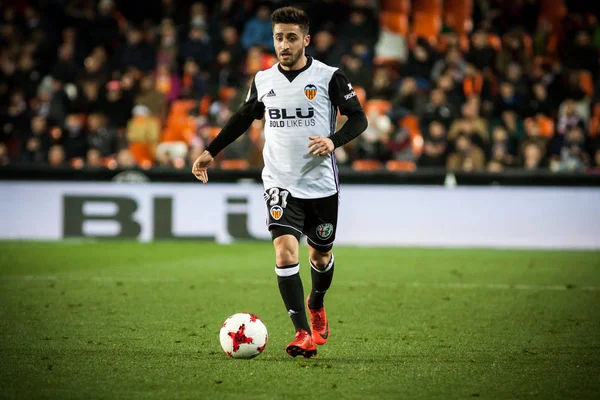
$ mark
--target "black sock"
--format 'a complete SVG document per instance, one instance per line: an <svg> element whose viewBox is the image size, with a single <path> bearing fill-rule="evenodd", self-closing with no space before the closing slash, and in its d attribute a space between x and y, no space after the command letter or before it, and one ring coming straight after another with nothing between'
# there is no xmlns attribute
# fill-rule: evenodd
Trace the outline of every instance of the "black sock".
<svg viewBox="0 0 600 400"><path fill-rule="evenodd" d="M311 267L312 289L309 301L309 308L315 310L320 309L323 305L324 297L326 292L331 285L334 271L334 258L332 254L328 265L322 270L317 269L311 262Z"/></svg>
<svg viewBox="0 0 600 400"><path fill-rule="evenodd" d="M311 332L307 318L304 303L304 292L299 270L299 264L294 264L275 268L278 278L278 286L287 311L295 327L296 331L301 330L305 330L310 333Z"/></svg>

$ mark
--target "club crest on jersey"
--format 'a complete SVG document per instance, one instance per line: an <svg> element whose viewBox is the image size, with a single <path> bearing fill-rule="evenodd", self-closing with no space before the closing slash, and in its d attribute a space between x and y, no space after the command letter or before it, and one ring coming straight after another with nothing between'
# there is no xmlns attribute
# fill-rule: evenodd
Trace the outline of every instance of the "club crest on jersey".
<svg viewBox="0 0 600 400"><path fill-rule="evenodd" d="M282 217L283 213L283 210L281 206L277 205L274 206L270 208L270 215L274 218L272 219L278 220Z"/></svg>
<svg viewBox="0 0 600 400"><path fill-rule="evenodd" d="M333 233L334 229L332 224L330 223L325 223L317 226L316 230L317 236L321 238L322 239L326 239L330 237Z"/></svg>
<svg viewBox="0 0 600 400"><path fill-rule="evenodd" d="M304 92L306 96L309 100L313 100L315 97L317 93L317 88L316 86L312 84L309 84L304 87Z"/></svg>

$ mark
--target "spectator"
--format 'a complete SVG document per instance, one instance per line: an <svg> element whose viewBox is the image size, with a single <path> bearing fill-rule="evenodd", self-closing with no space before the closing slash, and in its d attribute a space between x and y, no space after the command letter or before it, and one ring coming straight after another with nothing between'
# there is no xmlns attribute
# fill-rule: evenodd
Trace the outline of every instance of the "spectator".
<svg viewBox="0 0 600 400"><path fill-rule="evenodd" d="M419 167L438 167L442 168L445 167L448 147L448 143L446 137L446 131L444 125L438 121L433 120L430 124L428 130L425 135L422 154L419 158L417 163Z"/></svg>
<svg viewBox="0 0 600 400"><path fill-rule="evenodd" d="M70 161L77 158L80 159L84 159L88 149L88 144L82 115L76 114L70 114L67 115L63 129L61 145L63 145L66 159Z"/></svg>
<svg viewBox="0 0 600 400"><path fill-rule="evenodd" d="M14 78L15 85L23 90L26 99L31 99L35 97L37 90L42 78L42 74L39 68L35 65L35 61L32 54L28 53L23 53L20 58L18 68L15 73Z"/></svg>
<svg viewBox="0 0 600 400"><path fill-rule="evenodd" d="M271 11L267 5L260 5L257 10L254 17L250 18L245 24L241 40L243 47L247 50L255 46L259 46L266 50L271 51L273 50L272 28L270 18Z"/></svg>
<svg viewBox="0 0 600 400"><path fill-rule="evenodd" d="M449 170L470 172L471 171L477 171L482 170L485 166L485 156L483 151L471 141L471 137L464 134L458 137L456 141L455 151L448 155L446 166Z"/></svg>
<svg viewBox="0 0 600 400"><path fill-rule="evenodd" d="M180 81L179 76L166 64L162 63L158 65L157 70L155 75L156 85L156 89L165 96L166 101L169 103L176 99L180 97Z"/></svg>
<svg viewBox="0 0 600 400"><path fill-rule="evenodd" d="M156 89L156 81L155 77L149 74L147 74L141 77L139 92L135 100L135 105L143 105L147 107L152 115L156 116L162 120L166 117L167 111L167 99L164 93Z"/></svg>
<svg viewBox="0 0 600 400"><path fill-rule="evenodd" d="M544 157L544 149L536 143L532 142L527 142L523 148L523 160L522 167L526 170L535 170L543 168L545 166Z"/></svg>
<svg viewBox="0 0 600 400"><path fill-rule="evenodd" d="M74 82L75 77L77 76L78 68L74 60L74 54L73 47L68 44L63 44L59 49L58 56L58 60L54 67L52 72L52 76L57 80L64 82Z"/></svg>
<svg viewBox="0 0 600 400"><path fill-rule="evenodd" d="M498 125L492 130L492 137L491 150L489 156L490 162L494 161L501 164L503 166L509 166L513 164L513 156L514 154L513 145L509 136L508 132L504 126Z"/></svg>
<svg viewBox="0 0 600 400"><path fill-rule="evenodd" d="M563 58L565 67L577 70L585 70L595 73L600 67L598 58L599 54L598 50L592 43L590 34L585 30L579 30L576 34L572 44L564 47L564 53Z"/></svg>
<svg viewBox="0 0 600 400"><path fill-rule="evenodd" d="M341 61L342 63L340 69L346 76L351 83L355 86L360 87L364 89L368 92L370 89L371 83L371 79L370 74L359 56L352 53L344 55Z"/></svg>
<svg viewBox="0 0 600 400"><path fill-rule="evenodd" d="M21 162L27 164L34 164L41 165L47 163L48 152L51 145L51 141L48 130L46 118L40 116L36 116L31 121L31 127L29 131L25 136L23 142L23 147L21 151Z"/></svg>
<svg viewBox="0 0 600 400"><path fill-rule="evenodd" d="M85 165L90 168L99 168L104 166L103 160L100 151L96 149L93 148L88 150L86 157Z"/></svg>
<svg viewBox="0 0 600 400"><path fill-rule="evenodd" d="M157 59L155 49L148 43L143 40L143 31L139 28L135 26L131 26L127 33L127 40L124 46L120 49L116 51L116 69L123 71L128 67L132 67L146 74L155 68Z"/></svg>
<svg viewBox="0 0 600 400"><path fill-rule="evenodd" d="M446 129L448 129L454 117L454 113L451 107L447 102L445 92L441 89L433 89L430 93L429 101L425 105L423 114L421 117L421 130L424 131L432 121L438 121L442 123Z"/></svg>
<svg viewBox="0 0 600 400"><path fill-rule="evenodd" d="M581 126L575 126L566 133L562 147L561 147L559 156L550 161L550 166L551 170L556 171L583 172L591 165L591 159L586 150L586 138Z"/></svg>
<svg viewBox="0 0 600 400"><path fill-rule="evenodd" d="M127 124L126 131L126 137L132 151L134 157L138 163L146 161L152 161L155 159L156 149L160 139L160 123L156 118L151 116L150 111L146 106L140 105L136 105L132 111L133 117Z"/></svg>
<svg viewBox="0 0 600 400"><path fill-rule="evenodd" d="M193 24L189 32L187 41L182 45L179 57L182 65L184 60L193 59L201 69L206 69L211 65L213 58L213 51L211 41L203 25Z"/></svg>
<svg viewBox="0 0 600 400"><path fill-rule="evenodd" d="M335 35L330 30L324 30L317 32L313 36L310 45L306 52L318 60L332 66L340 66L342 57L344 53L344 49L340 45L337 40Z"/></svg>
<svg viewBox="0 0 600 400"><path fill-rule="evenodd" d="M488 33L478 29L471 37L471 46L466 56L466 60L470 63L474 65L477 69L482 71L488 68L492 68L495 64L497 54L489 44Z"/></svg>
<svg viewBox="0 0 600 400"><path fill-rule="evenodd" d="M409 113L412 113L417 115L421 115L427 102L427 98L423 90L419 87L416 79L412 77L405 77L400 83L399 88L392 97L391 102L393 108L393 112L396 117L395 119L399 119Z"/></svg>
<svg viewBox="0 0 600 400"><path fill-rule="evenodd" d="M49 166L54 168L63 167L67 166L66 161L64 148L60 145L54 145L49 149L48 156L48 162Z"/></svg>
<svg viewBox="0 0 600 400"><path fill-rule="evenodd" d="M157 64L166 64L172 69L176 69L178 65L179 47L177 30L172 20L168 19L164 19L161 23L160 28L160 37L157 52Z"/></svg>
<svg viewBox="0 0 600 400"><path fill-rule="evenodd" d="M552 108L550 103L548 99L548 94L547 89L545 85L541 83L535 83L532 88L532 92L529 99L525 116L529 117L534 116L541 114L551 118L552 115Z"/></svg>
<svg viewBox="0 0 600 400"><path fill-rule="evenodd" d="M389 69L384 66L376 67L372 76L372 82L367 92L369 99L382 99L386 100L391 98L396 91L397 86L393 78L392 73Z"/></svg>
<svg viewBox="0 0 600 400"><path fill-rule="evenodd" d="M423 39L419 39L414 48L409 51L408 59L404 68L404 75L408 77L412 77L418 80L419 86L428 88L430 84L429 79L431 76L434 63L434 57L433 50L429 44Z"/></svg>
<svg viewBox="0 0 600 400"><path fill-rule="evenodd" d="M116 47L120 32L118 21L114 18L115 5L113 0L101 0L98 2L97 13L91 13L92 18L88 32L91 37L90 40L92 45L105 45L112 49Z"/></svg>
<svg viewBox="0 0 600 400"><path fill-rule="evenodd" d="M8 152L7 146L3 143L0 143L0 166L6 166L10 164L11 162Z"/></svg>
<svg viewBox="0 0 600 400"><path fill-rule="evenodd" d="M376 19L370 10L363 7L357 6L350 9L349 17L340 24L337 35L343 47L350 47L353 42L366 42L371 49L375 46L379 33L378 24Z"/></svg>
<svg viewBox="0 0 600 400"><path fill-rule="evenodd" d="M118 133L116 129L107 127L106 117L101 114L95 113L89 115L87 119L87 140L88 148L98 151L100 158L115 157L121 148L127 146L123 143L120 143Z"/></svg>
<svg viewBox="0 0 600 400"><path fill-rule="evenodd" d="M227 25L222 28L221 33L221 37L222 45L220 46L220 50L217 54L217 58L219 58L219 55L224 52L229 53L229 57L232 65L240 65L244 58L244 49L240 41L237 29L233 26Z"/></svg>
<svg viewBox="0 0 600 400"><path fill-rule="evenodd" d="M458 48L452 46L447 52L445 58L438 60L434 65L431 72L431 80L435 82L439 80L443 73L448 70L452 71L454 80L460 80L464 77L466 66L463 56Z"/></svg>
<svg viewBox="0 0 600 400"><path fill-rule="evenodd" d="M105 98L99 102L98 112L99 111L108 117L108 127L124 129L130 117L132 106L131 108L132 101L128 93L121 91L121 83L118 81L111 81L106 84L106 91Z"/></svg>
<svg viewBox="0 0 600 400"><path fill-rule="evenodd" d="M183 75L181 85L181 97L183 98L194 99L200 101L204 96L206 92L206 81L197 64L193 59L190 59L185 62L183 70Z"/></svg>

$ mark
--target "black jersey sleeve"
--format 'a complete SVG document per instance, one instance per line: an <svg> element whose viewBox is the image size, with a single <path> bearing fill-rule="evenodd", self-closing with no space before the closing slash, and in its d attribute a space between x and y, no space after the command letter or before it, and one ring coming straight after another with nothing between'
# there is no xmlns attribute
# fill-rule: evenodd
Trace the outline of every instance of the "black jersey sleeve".
<svg viewBox="0 0 600 400"><path fill-rule="evenodd" d="M226 147L233 142L248 130L254 120L263 118L265 109L264 104L258 100L258 95L254 79L247 95L246 100L236 113L232 115L220 132L207 147L207 151L214 157Z"/></svg>
<svg viewBox="0 0 600 400"><path fill-rule="evenodd" d="M351 84L345 75L338 69L333 75L329 85L329 96L333 105L340 110L341 115L346 115L348 119L341 129L329 137L333 142L335 147L341 147L357 137L367 128L368 122L361 105Z"/></svg>

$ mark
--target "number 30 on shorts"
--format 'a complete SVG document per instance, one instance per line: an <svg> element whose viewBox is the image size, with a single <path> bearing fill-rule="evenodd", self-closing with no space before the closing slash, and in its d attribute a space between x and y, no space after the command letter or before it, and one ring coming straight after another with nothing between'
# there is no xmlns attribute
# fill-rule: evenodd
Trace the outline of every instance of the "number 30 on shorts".
<svg viewBox="0 0 600 400"><path fill-rule="evenodd" d="M273 219L278 220L283 216L284 210L287 205L287 198L290 193L286 190L282 190L278 188L274 187L269 189L265 192L265 200L267 201L269 208L269 213Z"/></svg>

